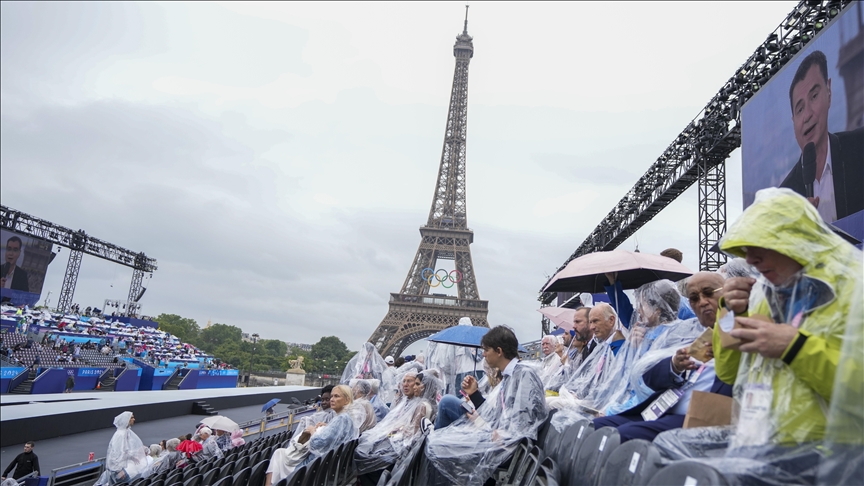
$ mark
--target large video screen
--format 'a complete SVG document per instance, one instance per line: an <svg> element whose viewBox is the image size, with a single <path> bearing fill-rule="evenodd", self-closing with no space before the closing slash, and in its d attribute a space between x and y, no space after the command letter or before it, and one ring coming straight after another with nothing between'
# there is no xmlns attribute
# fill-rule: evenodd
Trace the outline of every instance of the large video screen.
<svg viewBox="0 0 864 486"><path fill-rule="evenodd" d="M757 191L766 187L787 187L808 198L815 205L825 221L853 235L859 240L864 240L864 32L862 28L862 2L856 2L849 7L788 63L742 108L742 162L744 207L751 205Z"/></svg>
<svg viewBox="0 0 864 486"><path fill-rule="evenodd" d="M34 306L40 299L47 269L51 259L53 245L47 241L5 230L0 230L0 243L2 250L2 267L0 267L0 299L5 303Z"/></svg>

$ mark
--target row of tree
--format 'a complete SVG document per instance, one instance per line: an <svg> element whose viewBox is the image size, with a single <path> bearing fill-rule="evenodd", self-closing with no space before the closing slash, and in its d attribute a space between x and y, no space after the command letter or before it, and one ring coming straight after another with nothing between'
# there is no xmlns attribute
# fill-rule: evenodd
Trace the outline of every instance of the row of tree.
<svg viewBox="0 0 864 486"><path fill-rule="evenodd" d="M160 329L177 337L183 342L192 344L235 368L260 372L273 371L283 371L289 368L289 361L302 356L304 360L303 369L310 372L341 373L348 361L355 353L348 350L347 346L336 336L322 337L308 352L296 347L289 350L285 341L270 339L260 339L255 342L242 341L243 330L236 326L217 323L201 329L194 319L186 318L173 314L160 314L156 319Z"/></svg>

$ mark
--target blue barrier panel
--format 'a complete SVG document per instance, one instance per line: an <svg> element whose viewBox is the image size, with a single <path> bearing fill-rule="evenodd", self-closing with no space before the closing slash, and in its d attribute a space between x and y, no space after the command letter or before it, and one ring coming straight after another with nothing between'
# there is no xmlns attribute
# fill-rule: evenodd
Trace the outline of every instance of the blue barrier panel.
<svg viewBox="0 0 864 486"><path fill-rule="evenodd" d="M67 377L66 370L62 368L55 368L51 369L47 369L34 380L31 392L33 394L62 393L64 390Z"/></svg>
<svg viewBox="0 0 864 486"><path fill-rule="evenodd" d="M141 371L141 369L127 369L125 373L122 373L115 383L114 388L115 391L137 391L139 386Z"/></svg>
<svg viewBox="0 0 864 486"><path fill-rule="evenodd" d="M103 367L101 368L70 368L66 371L73 371L75 374L75 383L74 390L94 390L101 374L107 369Z"/></svg>
<svg viewBox="0 0 864 486"><path fill-rule="evenodd" d="M179 385L179 389L184 390L197 389L199 370L195 369L189 369L184 373L188 373L187 375Z"/></svg>
<svg viewBox="0 0 864 486"><path fill-rule="evenodd" d="M2 367L0 370L0 393L4 394L9 392L9 386L13 379L26 369L23 367Z"/></svg>
<svg viewBox="0 0 864 486"><path fill-rule="evenodd" d="M232 388L236 387L239 374L239 370L199 370L197 388L200 389L223 388Z"/></svg>

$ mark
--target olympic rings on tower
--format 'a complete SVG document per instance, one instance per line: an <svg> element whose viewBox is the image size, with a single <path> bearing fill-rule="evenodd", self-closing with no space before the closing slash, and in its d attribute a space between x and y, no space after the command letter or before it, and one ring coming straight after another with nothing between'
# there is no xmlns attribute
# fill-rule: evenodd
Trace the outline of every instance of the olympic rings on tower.
<svg viewBox="0 0 864 486"><path fill-rule="evenodd" d="M427 283L432 288L438 287L439 285L445 288L452 288L454 284L461 282L463 277L462 273L458 270L453 270L449 272L445 269L434 270L433 268L426 267L421 272L421 276ZM439 273L443 271L443 276Z"/></svg>

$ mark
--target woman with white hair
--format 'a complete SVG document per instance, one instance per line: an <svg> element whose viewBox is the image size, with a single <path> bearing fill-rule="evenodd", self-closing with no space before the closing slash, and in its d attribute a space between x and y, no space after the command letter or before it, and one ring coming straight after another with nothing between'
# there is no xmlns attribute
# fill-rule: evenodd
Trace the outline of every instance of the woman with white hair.
<svg viewBox="0 0 864 486"><path fill-rule="evenodd" d="M127 483L139 477L143 471L147 468L147 464L144 444L136 434L130 428L135 422L135 418L132 412L127 411L116 416L113 423L117 429L109 442L105 465L105 470L95 485L110 485Z"/></svg>
<svg viewBox="0 0 864 486"><path fill-rule="evenodd" d="M174 469L179 461L185 458L185 453L176 450L181 442L179 438L173 438L165 441L166 445L165 453L155 461L151 468L151 475L157 475L165 471Z"/></svg>
<svg viewBox="0 0 864 486"><path fill-rule="evenodd" d="M329 423L319 423L310 425L304 429L302 433L293 437L287 448L280 448L273 453L267 470L265 486L271 486L285 478L289 478L295 471L337 447L358 437L359 431L350 415L346 412L353 402L353 396L349 387L345 385L337 385L332 389L330 401L331 409L336 414Z"/></svg>
<svg viewBox="0 0 864 486"><path fill-rule="evenodd" d="M199 462L200 461L205 461L214 457L219 458L223 457L223 453L212 434L211 428L205 426L200 428L198 432L202 447L202 450L196 455Z"/></svg>

